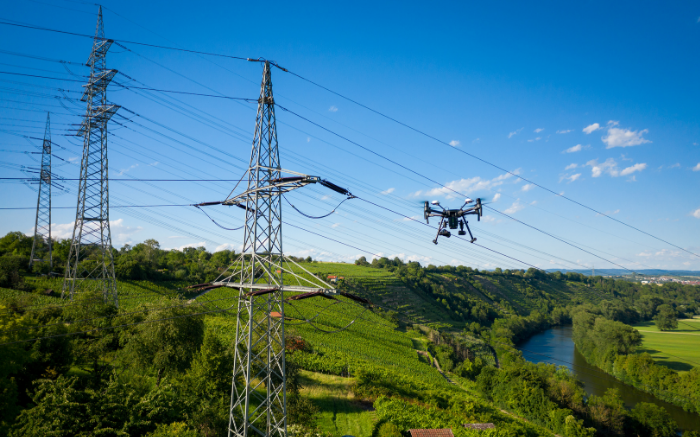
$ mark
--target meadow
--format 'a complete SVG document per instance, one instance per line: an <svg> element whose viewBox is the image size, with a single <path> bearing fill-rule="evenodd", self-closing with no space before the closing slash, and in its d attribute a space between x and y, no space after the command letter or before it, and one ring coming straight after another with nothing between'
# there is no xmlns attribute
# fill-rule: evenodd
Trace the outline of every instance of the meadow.
<svg viewBox="0 0 700 437"><path fill-rule="evenodd" d="M639 348L636 353L649 353L657 363L682 373L688 371L694 367L700 367L700 319L680 319L677 329L666 331L660 331L654 321L639 323L632 326L640 332L643 338L643 345Z"/></svg>

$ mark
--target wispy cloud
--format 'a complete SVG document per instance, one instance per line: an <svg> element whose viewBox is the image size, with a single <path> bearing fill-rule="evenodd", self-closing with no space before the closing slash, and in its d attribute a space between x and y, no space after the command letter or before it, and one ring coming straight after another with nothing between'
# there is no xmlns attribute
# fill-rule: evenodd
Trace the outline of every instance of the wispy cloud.
<svg viewBox="0 0 700 437"><path fill-rule="evenodd" d="M590 134L595 131L601 129L601 127L599 123L593 123L593 124L586 126L588 127L583 128L583 132L587 134Z"/></svg>
<svg viewBox="0 0 700 437"><path fill-rule="evenodd" d="M557 130L556 133L559 134L566 134L571 132L574 130L569 129L567 130Z"/></svg>
<svg viewBox="0 0 700 437"><path fill-rule="evenodd" d="M592 177L596 178L601 176L604 174L608 174L612 177L627 176L636 172L640 172L647 168L647 163L638 163L620 170L619 169L616 161L612 158L608 158L604 163L598 163L597 160L592 160L586 163L586 166L590 166L592 171Z"/></svg>
<svg viewBox="0 0 700 437"><path fill-rule="evenodd" d="M535 137L537 138L526 140L529 142L533 142L537 141L541 139L541 137Z"/></svg>
<svg viewBox="0 0 700 437"><path fill-rule="evenodd" d="M391 187L384 191L380 192L380 194L385 195L387 195L393 193L395 190L395 188Z"/></svg>
<svg viewBox="0 0 700 437"><path fill-rule="evenodd" d="M566 178L569 182L570 183L575 181L580 178L581 174L582 173L578 173L567 177Z"/></svg>
<svg viewBox="0 0 700 437"><path fill-rule="evenodd" d="M498 201L501 197L501 193L496 193L494 196L492 201L494 202Z"/></svg>
<svg viewBox="0 0 700 437"><path fill-rule="evenodd" d="M123 175L126 173L127 173L133 169L138 167L139 166L138 162L137 164L134 164L129 167L125 169L123 169L118 173L115 175L119 176Z"/></svg>
<svg viewBox="0 0 700 437"><path fill-rule="evenodd" d="M700 171L700 163L699 163L691 170L694 171Z"/></svg>
<svg viewBox="0 0 700 437"><path fill-rule="evenodd" d="M590 147L589 145L583 146L582 144L578 144L576 145L571 147L563 151L562 153L575 153L580 151L584 149L586 149Z"/></svg>
<svg viewBox="0 0 700 437"><path fill-rule="evenodd" d="M578 164L574 163L571 164L566 167L565 166L565 170L569 170L574 169L578 167Z"/></svg>
<svg viewBox="0 0 700 437"><path fill-rule="evenodd" d="M331 225L331 228L336 228L342 225L340 224L342 223L333 223L335 224Z"/></svg>
<svg viewBox="0 0 700 437"><path fill-rule="evenodd" d="M601 138L606 145L607 149L618 147L629 147L647 143L651 143L651 141L643 138L643 135L649 132L647 129L636 131L616 127L620 122L610 121L608 124L608 128L607 135Z"/></svg>
<svg viewBox="0 0 700 437"><path fill-rule="evenodd" d="M225 243L220 245L215 248L214 252L219 252L225 250L235 250L235 246L233 244L227 243ZM178 249L181 250L183 249Z"/></svg>
<svg viewBox="0 0 700 437"><path fill-rule="evenodd" d="M622 176L626 176L633 173L638 171L642 171L647 168L647 164L645 163L639 163L632 166L626 168L621 171L620 174Z"/></svg>
<svg viewBox="0 0 700 437"><path fill-rule="evenodd" d="M460 141L456 140L453 140L449 142L449 145L455 147L456 147L460 145Z"/></svg>
<svg viewBox="0 0 700 437"><path fill-rule="evenodd" d="M190 248L206 247L206 244L203 240L202 242L186 244L179 247L174 250L178 250L181 251L184 250L186 248Z"/></svg>
<svg viewBox="0 0 700 437"><path fill-rule="evenodd" d="M539 133L545 130L544 128L538 128L534 130L534 133Z"/></svg>
<svg viewBox="0 0 700 437"><path fill-rule="evenodd" d="M509 208L504 211L507 214L513 214L525 208L525 205L524 205L520 203L520 199L517 199Z"/></svg>
<svg viewBox="0 0 700 437"><path fill-rule="evenodd" d="M692 216L696 218L700 219L700 208L698 208L698 209L693 212L692 211Z"/></svg>
<svg viewBox="0 0 700 437"><path fill-rule="evenodd" d="M535 188L535 185L533 184L526 184L520 189L524 192L526 192L531 190Z"/></svg>
<svg viewBox="0 0 700 437"><path fill-rule="evenodd" d="M521 128L509 133L508 136L509 139L513 137L513 136L518 134L525 128Z"/></svg>
<svg viewBox="0 0 700 437"><path fill-rule="evenodd" d="M511 174L504 174L492 179L483 179L477 176L472 178L456 180L446 183L444 187L436 188L426 191L416 191L412 196L417 197L422 195L427 196L444 196L449 199L457 196L456 192L468 195L474 192L482 190L490 190L503 184L514 175ZM518 174L519 170L514 170L512 174Z"/></svg>
<svg viewBox="0 0 700 437"><path fill-rule="evenodd" d="M330 112L337 112L338 110L339 109L335 106L329 106L331 107L327 110Z"/></svg>

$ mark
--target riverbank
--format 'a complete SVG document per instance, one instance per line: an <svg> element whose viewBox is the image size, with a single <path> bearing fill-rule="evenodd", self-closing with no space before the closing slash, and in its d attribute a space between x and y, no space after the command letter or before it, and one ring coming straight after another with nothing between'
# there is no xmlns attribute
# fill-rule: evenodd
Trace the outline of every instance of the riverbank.
<svg viewBox="0 0 700 437"><path fill-rule="evenodd" d="M617 389L622 400L627 408L630 409L640 402L652 403L665 408L681 429L700 431L700 415L688 412L677 406L659 399L651 394L644 392L624 383L600 369L587 363L585 359L576 349L572 338L573 332L572 326L559 326L534 335L515 347L523 353L523 357L529 361L537 363L542 362L564 366L574 373L583 384L584 389L588 395L602 396L608 388Z"/></svg>

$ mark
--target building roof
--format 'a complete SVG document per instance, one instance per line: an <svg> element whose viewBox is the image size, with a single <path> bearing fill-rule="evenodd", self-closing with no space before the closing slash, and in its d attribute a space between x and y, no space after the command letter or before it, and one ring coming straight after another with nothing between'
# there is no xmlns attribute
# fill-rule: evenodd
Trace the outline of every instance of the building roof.
<svg viewBox="0 0 700 437"><path fill-rule="evenodd" d="M451 428L445 429L410 429L409 431L412 437L454 437Z"/></svg>

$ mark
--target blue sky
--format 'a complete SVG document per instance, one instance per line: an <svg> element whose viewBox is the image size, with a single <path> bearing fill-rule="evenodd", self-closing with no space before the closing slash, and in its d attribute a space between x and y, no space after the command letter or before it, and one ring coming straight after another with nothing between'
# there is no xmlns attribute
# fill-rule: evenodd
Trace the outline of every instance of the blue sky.
<svg viewBox="0 0 700 437"><path fill-rule="evenodd" d="M480 244L542 268L610 268L610 261L630 269L661 268L700 270L700 258L623 226L452 149L465 151L700 255L700 82L700 8L696 2L655 3L645 2L559 2L405 3L391 5L365 2L213 2L209 3L106 1L104 15L107 37L246 57L265 58L451 144L444 146L280 70L272 71L277 103L460 193L493 201L489 206L583 248L585 252L487 210L483 221L469 223ZM185 204L223 199L233 187L231 182L129 182L117 179L238 179L247 165L255 120L255 105L230 100L127 90L114 83L107 97L124 108L111 125L109 152L111 205ZM517 262L453 238L433 246L434 230L357 199L345 203L329 219L308 220L284 204L285 221L356 247L349 247L286 225L285 252L325 260L351 260L369 253L436 264L462 264L482 268L528 268ZM329 179L361 197L413 218L422 215L420 201L438 199L448 207L462 203L448 190L278 109L278 133L284 168ZM81 140L66 135L85 110L81 103L50 96L76 96L81 83L0 74L0 168L5 177L23 177L20 166L35 165L37 141L20 136L42 137L46 111L51 111L56 154L69 163L54 159L57 174L77 178ZM262 68L257 63L189 54L125 43L111 48L106 62L123 73L114 82L135 85L129 77L154 88L257 98ZM156 238L165 249L204 245L210 250L241 247L243 232L222 230L195 208L111 209L114 246ZM20 54L84 63L90 53L91 39L0 25L0 71L82 80L88 69L16 55ZM86 34L94 33L97 6L82 1L44 0L6 3L0 19ZM289 201L308 214L322 215L343 199L321 187L307 187L289 196ZM55 196L53 218L55 235L70 237L76 200L75 183L66 183L71 192ZM4 207L35 206L37 194L22 183L3 183L0 200ZM34 210L2 211L0 232L33 230ZM207 211L227 228L242 225L243 212L212 206Z"/></svg>

